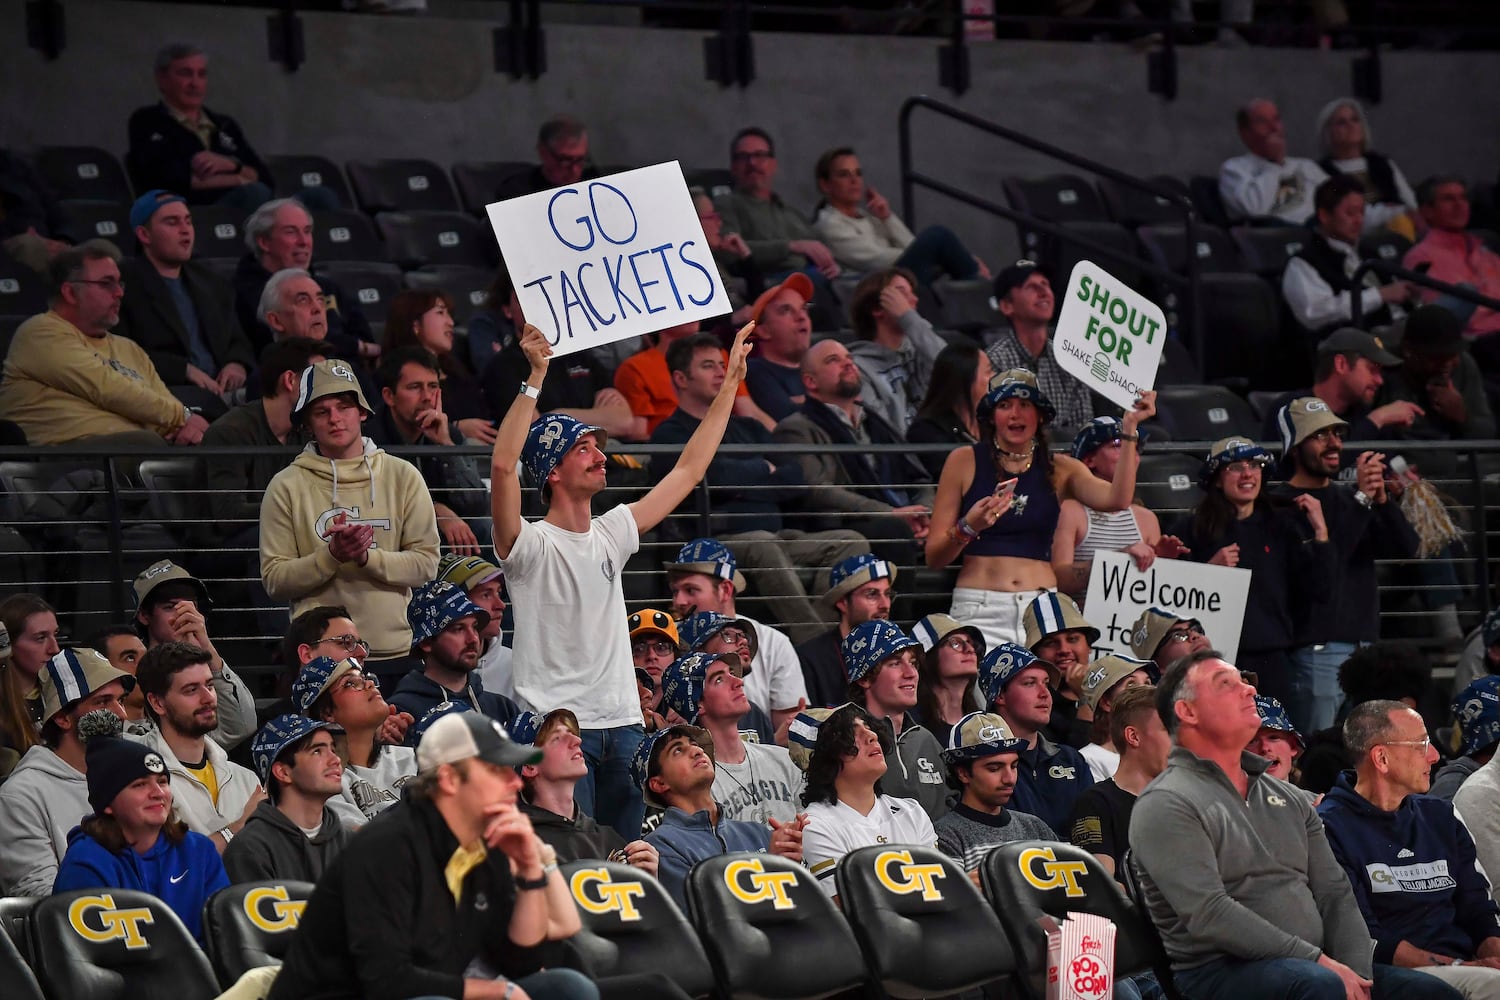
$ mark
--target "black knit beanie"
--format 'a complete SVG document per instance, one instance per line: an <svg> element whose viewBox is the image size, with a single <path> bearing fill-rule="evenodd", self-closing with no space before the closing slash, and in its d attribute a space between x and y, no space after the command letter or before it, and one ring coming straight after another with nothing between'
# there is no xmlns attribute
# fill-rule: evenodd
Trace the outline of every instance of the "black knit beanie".
<svg viewBox="0 0 1500 1000"><path fill-rule="evenodd" d="M120 737L123 727L122 721L109 710L96 710L85 715L79 722L79 738L85 743L89 805L100 816L126 786L143 777L167 773L164 760L158 752L140 743Z"/></svg>

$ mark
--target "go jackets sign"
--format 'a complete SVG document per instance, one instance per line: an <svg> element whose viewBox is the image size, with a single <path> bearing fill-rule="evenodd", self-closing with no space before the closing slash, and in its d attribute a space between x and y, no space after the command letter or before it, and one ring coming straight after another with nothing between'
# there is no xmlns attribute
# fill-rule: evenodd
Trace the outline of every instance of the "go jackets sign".
<svg viewBox="0 0 1500 1000"><path fill-rule="evenodd" d="M1081 260L1074 268L1062 304L1053 339L1053 352L1061 367L1094 391L1129 411L1138 393L1153 387L1166 336L1166 324L1163 310L1091 261Z"/></svg>
<svg viewBox="0 0 1500 1000"><path fill-rule="evenodd" d="M732 310L678 163L673 161L487 205L487 211L527 322L541 330L559 356L691 322L727 314Z"/></svg>

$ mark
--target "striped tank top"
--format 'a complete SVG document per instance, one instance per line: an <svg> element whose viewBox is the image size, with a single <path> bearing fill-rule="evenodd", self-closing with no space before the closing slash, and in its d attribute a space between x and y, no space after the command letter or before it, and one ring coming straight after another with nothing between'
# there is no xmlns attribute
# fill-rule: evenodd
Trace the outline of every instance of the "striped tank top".
<svg viewBox="0 0 1500 1000"><path fill-rule="evenodd" d="M1074 561L1088 563L1096 551L1109 552L1119 552L1143 539L1132 508L1107 513L1087 508L1087 530L1084 538L1075 546Z"/></svg>

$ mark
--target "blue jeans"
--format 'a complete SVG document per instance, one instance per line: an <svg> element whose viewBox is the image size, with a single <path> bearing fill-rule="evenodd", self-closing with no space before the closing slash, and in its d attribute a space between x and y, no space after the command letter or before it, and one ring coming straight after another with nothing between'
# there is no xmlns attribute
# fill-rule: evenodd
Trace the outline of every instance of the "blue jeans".
<svg viewBox="0 0 1500 1000"><path fill-rule="evenodd" d="M906 267L914 273L920 284L929 285L936 279L945 275L958 279L967 280L978 277L978 263L957 236L945 226L933 225L925 228L916 234L913 242L902 253L896 262L897 266Z"/></svg>
<svg viewBox="0 0 1500 1000"><path fill-rule="evenodd" d="M533 1000L599 1000L599 991L596 985L580 972L570 969L551 969L515 979L515 983ZM443 998L433 996L414 998L410 1000L445 1000Z"/></svg>
<svg viewBox="0 0 1500 1000"><path fill-rule="evenodd" d="M637 724L607 729L586 729L581 732L582 747L589 769L588 775L577 783L574 792L576 802L582 812L593 817L601 826L612 826L628 842L639 839L644 815L644 804L641 790L633 782L631 776L631 762L644 736L644 725Z"/></svg>
<svg viewBox="0 0 1500 1000"><path fill-rule="evenodd" d="M1313 961L1289 958L1246 961L1225 958L1213 961L1203 966L1174 972L1174 980L1182 993L1193 1000L1345 1000L1346 992L1343 983L1335 973ZM1452 987L1420 971L1377 964L1374 968L1372 1000L1460 1000L1460 994Z"/></svg>
<svg viewBox="0 0 1500 1000"><path fill-rule="evenodd" d="M1288 686L1289 701L1285 706L1292 722L1304 737L1333 725L1343 696L1338 680L1338 668L1359 647L1356 643L1331 642L1301 647L1291 651L1292 670Z"/></svg>

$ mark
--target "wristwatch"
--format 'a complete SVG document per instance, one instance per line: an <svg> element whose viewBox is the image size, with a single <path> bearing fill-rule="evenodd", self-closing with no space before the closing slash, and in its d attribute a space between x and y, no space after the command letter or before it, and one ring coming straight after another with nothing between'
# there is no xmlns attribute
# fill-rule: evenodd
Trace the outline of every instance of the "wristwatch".
<svg viewBox="0 0 1500 1000"><path fill-rule="evenodd" d="M1356 489L1353 495L1356 502L1366 509L1370 509L1373 504L1373 498L1361 490Z"/></svg>
<svg viewBox="0 0 1500 1000"><path fill-rule="evenodd" d="M519 394L527 396L534 400L538 399L540 394L540 388L531 386L528 382L523 382L519 390Z"/></svg>
<svg viewBox="0 0 1500 1000"><path fill-rule="evenodd" d="M548 881L547 873L544 867L543 873L540 877L534 880L528 880L517 875L515 879L516 886L523 891L534 891L546 888Z"/></svg>

